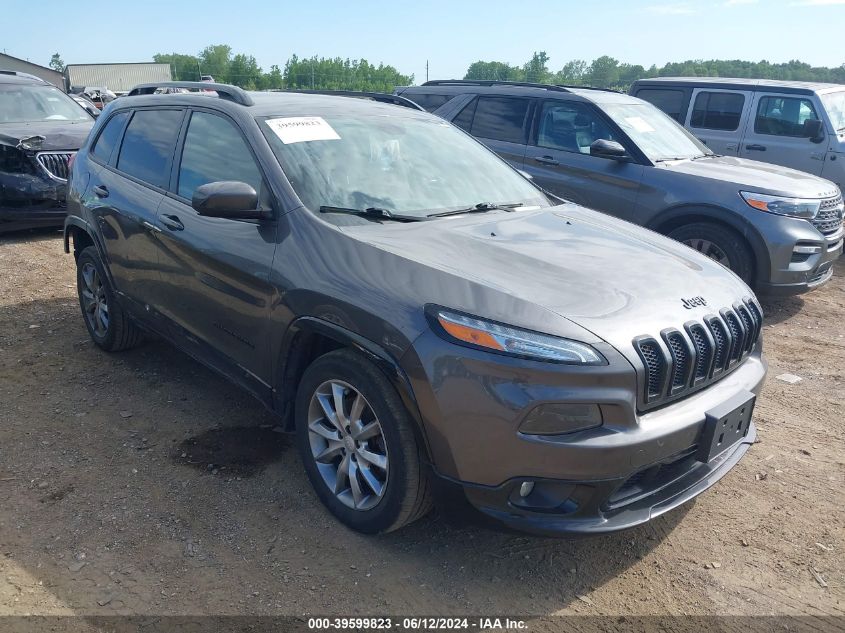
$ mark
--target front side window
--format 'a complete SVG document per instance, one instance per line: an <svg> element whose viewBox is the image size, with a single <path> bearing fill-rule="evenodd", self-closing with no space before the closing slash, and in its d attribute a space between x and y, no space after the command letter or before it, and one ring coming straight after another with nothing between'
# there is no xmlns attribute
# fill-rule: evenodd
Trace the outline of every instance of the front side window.
<svg viewBox="0 0 845 633"><path fill-rule="evenodd" d="M653 162L678 159L690 159L709 154L709 150L683 127L663 112L651 104L642 102L629 104L601 104L602 109L622 130L641 151Z"/></svg>
<svg viewBox="0 0 845 633"><path fill-rule="evenodd" d="M822 104L828 115L835 131L840 132L845 131L845 91L840 91L822 94L820 97Z"/></svg>
<svg viewBox="0 0 845 633"><path fill-rule="evenodd" d="M756 133L768 135L795 137L806 137L807 135L804 131L804 121L818 118L813 104L809 99L789 97L771 96L765 96L760 99L756 115L754 128Z"/></svg>
<svg viewBox="0 0 845 633"><path fill-rule="evenodd" d="M140 110L135 112L125 132L117 163L117 169L152 185L163 188L168 184L170 161L172 157L182 120L183 110Z"/></svg>
<svg viewBox="0 0 845 633"><path fill-rule="evenodd" d="M471 134L477 137L495 140L517 143L524 143L524 131L530 103L528 99L508 97L479 97L475 111L471 129Z"/></svg>
<svg viewBox="0 0 845 633"><path fill-rule="evenodd" d="M555 101L545 101L540 111L537 144L541 147L578 153L589 154L591 144L599 139L618 141L601 116L586 104L577 102Z"/></svg>
<svg viewBox="0 0 845 633"><path fill-rule="evenodd" d="M729 131L734 131L738 129L745 100L745 96L739 93L723 92L699 92L696 97L690 122L691 126L696 128Z"/></svg>
<svg viewBox="0 0 845 633"><path fill-rule="evenodd" d="M680 90L647 88L638 91L636 96L651 103L663 111L678 122L682 122L682 110L684 110L684 92Z"/></svg>
<svg viewBox="0 0 845 633"><path fill-rule="evenodd" d="M190 201L196 188L204 184L220 181L238 181L247 183L260 193L262 189L262 177L258 167L242 136L231 122L219 116L202 112L194 112L191 117L184 144L178 178L178 195Z"/></svg>
<svg viewBox="0 0 845 633"><path fill-rule="evenodd" d="M126 121L130 113L126 111L122 111L117 113L107 121L102 131L98 137L92 149L92 154L102 161L108 163L115 147L119 141Z"/></svg>
<svg viewBox="0 0 845 633"><path fill-rule="evenodd" d="M67 122L90 122L94 119L62 91L52 86L25 84L13 84L0 84L0 123L23 123L56 121Z"/></svg>
<svg viewBox="0 0 845 633"><path fill-rule="evenodd" d="M450 124L432 116L399 114L373 116L330 113L320 117L292 117L288 115L260 119L260 126L289 181L304 204L316 213L323 206L362 209L376 207L400 214L422 216L437 212L469 208L481 203L549 206L548 199L534 186L488 149Z"/></svg>

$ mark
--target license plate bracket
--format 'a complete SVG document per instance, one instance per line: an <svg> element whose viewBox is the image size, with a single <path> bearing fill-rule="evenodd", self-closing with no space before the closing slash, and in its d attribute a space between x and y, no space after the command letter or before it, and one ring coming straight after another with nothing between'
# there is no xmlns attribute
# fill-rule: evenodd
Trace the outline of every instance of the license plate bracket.
<svg viewBox="0 0 845 633"><path fill-rule="evenodd" d="M723 453L730 449L747 436L750 427L756 396L750 392L742 392L705 413L705 422L699 439L696 457L699 461L707 463L718 457Z"/></svg>

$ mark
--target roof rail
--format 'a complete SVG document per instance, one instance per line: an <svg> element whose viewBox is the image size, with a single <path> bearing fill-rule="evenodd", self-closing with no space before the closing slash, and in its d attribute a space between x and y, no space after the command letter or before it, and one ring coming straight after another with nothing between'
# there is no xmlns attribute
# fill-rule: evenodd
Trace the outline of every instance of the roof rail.
<svg viewBox="0 0 845 633"><path fill-rule="evenodd" d="M611 88L604 88L593 86L585 85L563 84L556 84L557 86L568 89L578 89L600 91L608 92L612 92L620 94L624 94L622 92Z"/></svg>
<svg viewBox="0 0 845 633"><path fill-rule="evenodd" d="M281 90L277 89L270 92L289 92L311 94L318 94L334 96L340 96L367 99L379 102L402 106L421 111L425 111L424 108L411 100L401 96L392 94L369 91L365 91L304 89L287 89Z"/></svg>
<svg viewBox="0 0 845 633"><path fill-rule="evenodd" d="M32 74L20 71L10 70L6 70L0 69L0 74L4 75L17 76L30 79L39 81L43 83L50 83L42 78Z"/></svg>
<svg viewBox="0 0 845 633"><path fill-rule="evenodd" d="M430 80L421 85L426 86L470 85L487 86L494 86L499 85L528 87L544 89L554 91L569 92L568 87L549 84L515 81L493 80Z"/></svg>
<svg viewBox="0 0 845 633"><path fill-rule="evenodd" d="M192 90L213 91L217 93L219 98L233 102L245 106L253 106L254 102L247 92L236 86L226 84L209 82L202 82L173 81L169 82L161 82L142 84L136 86L129 92L127 96L137 96L154 94L155 90L159 88L184 88Z"/></svg>

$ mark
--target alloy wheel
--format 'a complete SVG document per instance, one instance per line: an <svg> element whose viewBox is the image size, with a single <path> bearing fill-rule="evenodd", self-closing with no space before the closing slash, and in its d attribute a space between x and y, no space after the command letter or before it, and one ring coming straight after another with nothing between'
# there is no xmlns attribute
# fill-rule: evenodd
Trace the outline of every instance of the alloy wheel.
<svg viewBox="0 0 845 633"><path fill-rule="evenodd" d="M704 239L688 239L683 241L684 244L698 251L717 262L730 269L730 262L726 252L712 241Z"/></svg>
<svg viewBox="0 0 845 633"><path fill-rule="evenodd" d="M349 384L339 380L331 380L321 384L315 391L310 402L308 416L308 431L311 453L323 481L336 498L350 509L365 511L375 507L383 497L388 483L389 465L387 447L381 425L369 403L363 395Z"/></svg>
<svg viewBox="0 0 845 633"><path fill-rule="evenodd" d="M85 262L81 273L83 284L81 295L85 317L92 330L100 337L105 337L109 327L109 309L105 287L95 266L89 262Z"/></svg>

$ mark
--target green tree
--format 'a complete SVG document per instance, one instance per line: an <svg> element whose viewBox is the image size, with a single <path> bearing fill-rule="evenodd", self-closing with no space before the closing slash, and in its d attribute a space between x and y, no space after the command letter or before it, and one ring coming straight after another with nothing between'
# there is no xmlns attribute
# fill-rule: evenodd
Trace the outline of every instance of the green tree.
<svg viewBox="0 0 845 633"><path fill-rule="evenodd" d="M525 81L539 83L551 83L552 77L547 66L549 58L544 50L539 52L534 52L531 59L523 67Z"/></svg>
<svg viewBox="0 0 845 633"><path fill-rule="evenodd" d="M236 54L231 60L228 69L228 79L233 84L246 89L256 89L261 87L263 80L263 74L254 57L241 54Z"/></svg>
<svg viewBox="0 0 845 633"><path fill-rule="evenodd" d="M611 88L615 87L619 84L620 74L619 64L618 60L609 56L602 56L592 61L588 73L590 85L603 88Z"/></svg>
<svg viewBox="0 0 845 633"><path fill-rule="evenodd" d="M176 81L200 81L200 64L198 56L176 53L170 54L157 54L153 56L153 60L157 63L166 63L170 65L172 78Z"/></svg>
<svg viewBox="0 0 845 633"><path fill-rule="evenodd" d="M57 52L53 54L49 63L49 67L58 72L63 73L65 69L65 65L59 53Z"/></svg>
<svg viewBox="0 0 845 633"><path fill-rule="evenodd" d="M227 83L230 81L229 76L229 69L232 58L232 49L229 45L219 44L208 46L200 52L199 57L201 72L202 75L210 75L214 77L215 81Z"/></svg>
<svg viewBox="0 0 845 633"><path fill-rule="evenodd" d="M562 69L555 74L553 83L560 84L579 85L583 83L589 69L587 62L583 60L571 60L564 65Z"/></svg>
<svg viewBox="0 0 845 633"><path fill-rule="evenodd" d="M523 79L524 74L522 69L504 62L491 61L493 62L477 61L470 65L464 77L467 80L487 80L510 81L518 81Z"/></svg>

